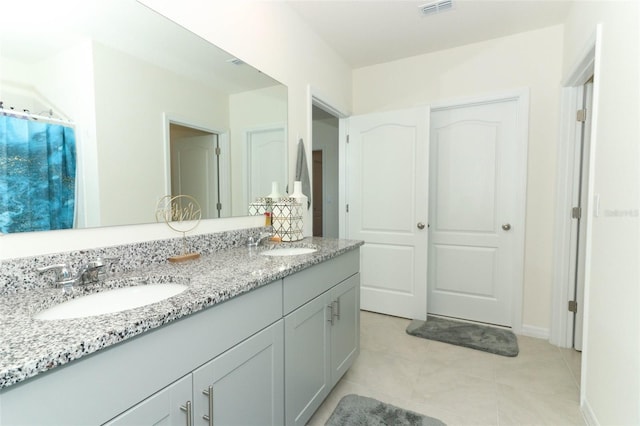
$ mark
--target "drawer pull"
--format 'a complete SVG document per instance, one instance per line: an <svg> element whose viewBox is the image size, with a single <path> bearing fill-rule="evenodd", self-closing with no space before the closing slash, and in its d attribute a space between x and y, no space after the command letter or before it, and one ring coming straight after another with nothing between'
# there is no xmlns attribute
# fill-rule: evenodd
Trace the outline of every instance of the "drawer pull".
<svg viewBox="0 0 640 426"><path fill-rule="evenodd" d="M332 302L328 305L327 306L330 311L329 314L329 319L326 320L333 326L334 324L334 303Z"/></svg>
<svg viewBox="0 0 640 426"><path fill-rule="evenodd" d="M185 412L186 412L186 425L189 426L193 426L192 411L192 405L191 401L187 401L185 405L181 406L180 409Z"/></svg>
<svg viewBox="0 0 640 426"><path fill-rule="evenodd" d="M208 414L203 416L202 418L206 421L208 421L209 426L214 426L214 418L213 407L214 409L213 402L214 404L213 397L213 386L209 386L208 389L203 390L203 394L207 396L208 396Z"/></svg>

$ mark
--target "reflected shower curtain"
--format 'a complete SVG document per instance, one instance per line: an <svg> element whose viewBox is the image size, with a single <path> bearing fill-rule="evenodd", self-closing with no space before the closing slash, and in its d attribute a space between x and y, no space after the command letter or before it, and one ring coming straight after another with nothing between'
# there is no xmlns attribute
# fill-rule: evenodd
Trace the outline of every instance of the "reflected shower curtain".
<svg viewBox="0 0 640 426"><path fill-rule="evenodd" d="M0 114L0 232L9 233L73 228L75 201L76 153L74 129L70 127Z"/></svg>

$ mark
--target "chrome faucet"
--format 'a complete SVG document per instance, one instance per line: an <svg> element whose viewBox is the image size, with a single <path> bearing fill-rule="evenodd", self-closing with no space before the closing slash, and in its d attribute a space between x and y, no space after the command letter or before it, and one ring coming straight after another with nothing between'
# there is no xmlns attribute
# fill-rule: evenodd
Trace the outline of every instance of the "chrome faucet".
<svg viewBox="0 0 640 426"><path fill-rule="evenodd" d="M58 288L69 289L76 285L95 283L103 280L107 273L106 266L109 264L115 263L120 259L114 258L108 258L104 259L99 257L92 261L82 264L74 276L66 263L58 264L37 268L38 273L45 273L52 270L55 274L54 286Z"/></svg>
<svg viewBox="0 0 640 426"><path fill-rule="evenodd" d="M247 246L250 247L257 247L261 245L262 245L263 241L270 238L274 236L274 233L261 233L257 239L251 236L248 241Z"/></svg>

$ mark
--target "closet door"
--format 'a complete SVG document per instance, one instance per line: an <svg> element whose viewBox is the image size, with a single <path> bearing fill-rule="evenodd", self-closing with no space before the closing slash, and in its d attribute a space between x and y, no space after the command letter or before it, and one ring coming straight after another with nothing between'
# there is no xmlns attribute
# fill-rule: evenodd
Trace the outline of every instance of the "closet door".
<svg viewBox="0 0 640 426"><path fill-rule="evenodd" d="M361 309L408 318L426 320L427 258L428 144L426 108L413 109L355 116L348 118L347 171L347 201L348 207L347 238L364 240L366 244L361 249Z"/></svg>
<svg viewBox="0 0 640 426"><path fill-rule="evenodd" d="M432 110L430 140L431 153L430 200L429 278L428 309L429 313L507 326L513 326L514 295L522 288L523 273L526 179L526 136L522 137L518 130L520 119L517 98L465 104Z"/></svg>

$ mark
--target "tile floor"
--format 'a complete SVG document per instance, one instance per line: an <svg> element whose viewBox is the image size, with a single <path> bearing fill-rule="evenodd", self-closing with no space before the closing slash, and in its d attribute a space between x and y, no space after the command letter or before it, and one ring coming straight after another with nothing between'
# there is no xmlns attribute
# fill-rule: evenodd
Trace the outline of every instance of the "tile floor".
<svg viewBox="0 0 640 426"><path fill-rule="evenodd" d="M405 330L409 320L361 311L361 353L353 366L336 386L325 402L316 412L308 424L312 426L323 426L342 396L353 393L371 397L442 420L448 425L585 425L579 410L580 352L556 347L543 340L518 335L520 353L514 359L407 335Z"/></svg>

